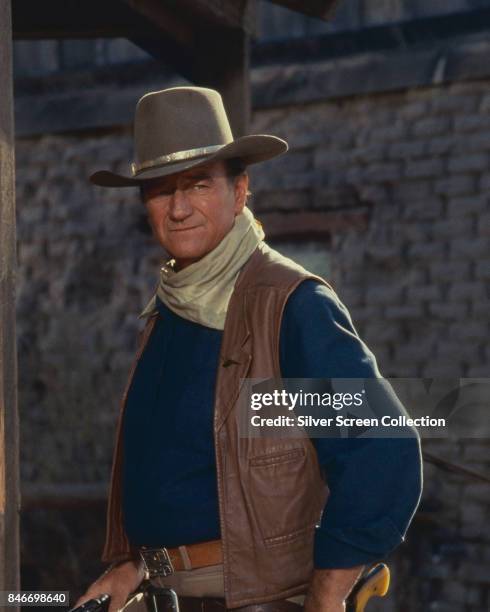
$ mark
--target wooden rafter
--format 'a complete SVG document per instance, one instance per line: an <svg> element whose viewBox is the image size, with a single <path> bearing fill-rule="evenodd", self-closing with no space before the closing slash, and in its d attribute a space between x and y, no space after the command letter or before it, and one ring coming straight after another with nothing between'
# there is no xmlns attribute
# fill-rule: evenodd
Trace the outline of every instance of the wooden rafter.
<svg viewBox="0 0 490 612"><path fill-rule="evenodd" d="M333 12L341 0L268 0L276 5L281 5L291 10L313 17L325 20L327 20L331 17Z"/></svg>

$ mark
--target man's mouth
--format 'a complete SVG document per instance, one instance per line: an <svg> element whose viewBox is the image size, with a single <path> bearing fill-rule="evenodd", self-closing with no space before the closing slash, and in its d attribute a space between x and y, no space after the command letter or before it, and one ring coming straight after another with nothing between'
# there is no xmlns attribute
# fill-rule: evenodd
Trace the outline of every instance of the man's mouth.
<svg viewBox="0 0 490 612"><path fill-rule="evenodd" d="M178 228L171 228L170 231L173 232L183 232L199 228L201 226L190 226L192 227Z"/></svg>

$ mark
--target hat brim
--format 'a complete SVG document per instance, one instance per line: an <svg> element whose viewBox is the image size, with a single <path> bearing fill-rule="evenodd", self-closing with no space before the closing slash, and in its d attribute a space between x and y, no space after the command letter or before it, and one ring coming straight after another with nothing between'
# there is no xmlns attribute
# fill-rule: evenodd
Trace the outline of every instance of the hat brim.
<svg viewBox="0 0 490 612"><path fill-rule="evenodd" d="M169 163L143 171L136 177L122 175L105 170L96 172L90 176L90 181L96 185L106 187L127 187L140 185L150 180L171 175L209 162L235 158L240 158L246 166L273 158L284 153L288 150L288 143L280 138L270 135L251 135L239 138L225 145L215 153L184 161Z"/></svg>

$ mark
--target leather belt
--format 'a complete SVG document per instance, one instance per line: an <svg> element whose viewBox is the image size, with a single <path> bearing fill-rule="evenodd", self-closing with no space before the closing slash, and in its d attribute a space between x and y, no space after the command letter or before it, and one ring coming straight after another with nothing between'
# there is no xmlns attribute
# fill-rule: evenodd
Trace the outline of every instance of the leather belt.
<svg viewBox="0 0 490 612"><path fill-rule="evenodd" d="M179 597L179 606L180 612L226 612L227 610L224 599L185 597ZM303 606L284 600L278 601L259 604L255 604L239 608L235 608L230 612L299 612L303 610Z"/></svg>
<svg viewBox="0 0 490 612"><path fill-rule="evenodd" d="M223 560L221 540L215 540L171 548L153 548L143 547L138 549L144 565L145 571L145 578L150 579L171 574L175 571L187 570L205 567L220 564Z"/></svg>

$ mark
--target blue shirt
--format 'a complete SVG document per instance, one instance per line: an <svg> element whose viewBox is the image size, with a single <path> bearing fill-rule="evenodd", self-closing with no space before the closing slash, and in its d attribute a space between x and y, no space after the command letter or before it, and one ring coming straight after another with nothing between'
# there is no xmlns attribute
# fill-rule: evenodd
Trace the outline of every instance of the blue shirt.
<svg viewBox="0 0 490 612"><path fill-rule="evenodd" d="M214 390L222 333L179 317L158 300L159 317L138 365L128 395L124 420L123 511L125 528L131 544L170 547L220 538L213 431ZM315 567L349 567L374 561L382 557L401 542L419 500L421 489L421 467L419 443L415 435L404 439L357 439L319 438L313 440L321 464L327 472L330 496L315 538ZM374 356L358 335L346 308L329 288L310 279L300 284L287 301L282 321L280 337L280 362L282 376L286 378L372 378L380 376Z"/></svg>

